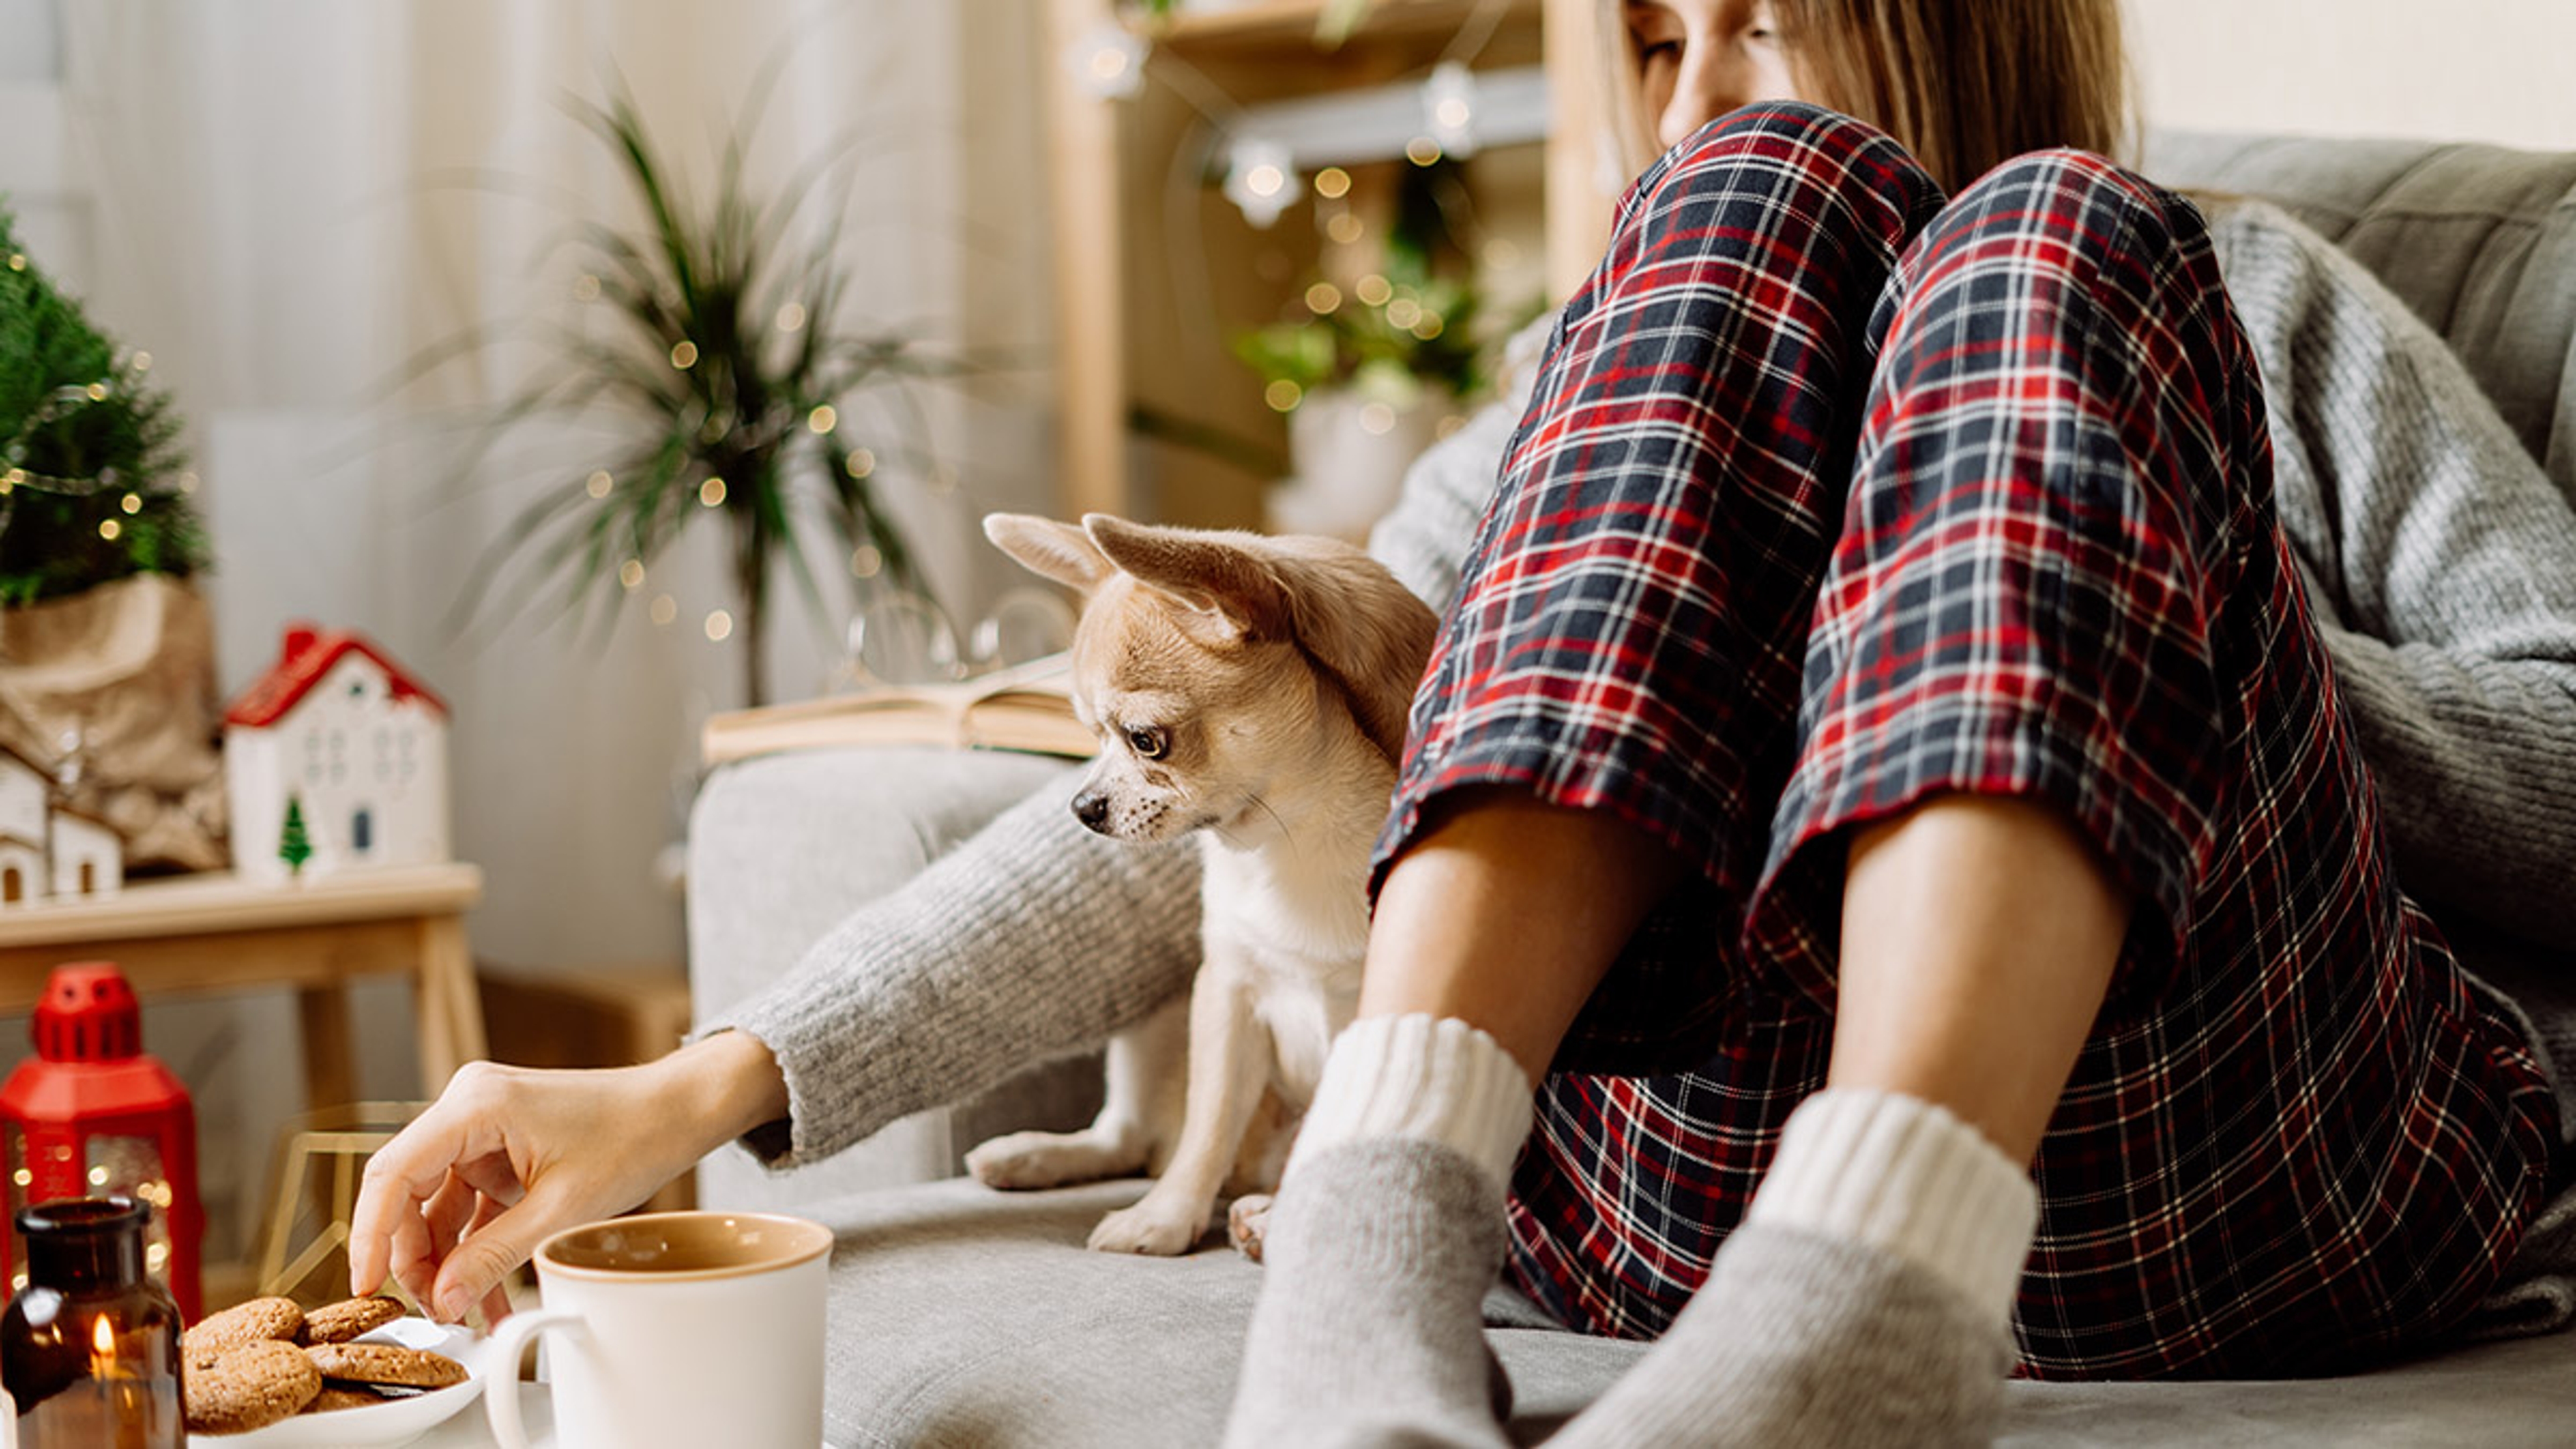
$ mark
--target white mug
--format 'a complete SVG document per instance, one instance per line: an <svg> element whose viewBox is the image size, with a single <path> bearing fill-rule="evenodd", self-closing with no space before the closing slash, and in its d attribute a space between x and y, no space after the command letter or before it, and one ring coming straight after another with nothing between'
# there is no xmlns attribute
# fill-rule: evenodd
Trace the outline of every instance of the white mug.
<svg viewBox="0 0 2576 1449"><path fill-rule="evenodd" d="M545 1240L535 1254L544 1307L507 1318L495 1332L489 1350L496 1381L484 1398L492 1432L503 1449L527 1449L513 1380L523 1346L533 1334L555 1332L548 1356L557 1449L814 1449L821 1444L826 1280L832 1234L820 1224L778 1215L700 1211L635 1216L570 1228Z"/></svg>

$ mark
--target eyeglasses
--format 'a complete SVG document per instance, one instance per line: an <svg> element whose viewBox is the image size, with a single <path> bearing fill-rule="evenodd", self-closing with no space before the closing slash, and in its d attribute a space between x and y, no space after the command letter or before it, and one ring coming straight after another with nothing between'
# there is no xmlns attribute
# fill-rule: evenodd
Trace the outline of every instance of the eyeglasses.
<svg viewBox="0 0 2576 1449"><path fill-rule="evenodd" d="M826 683L830 692L968 679L1069 649L1074 634L1075 612L1058 594L1026 585L1005 591L967 633L967 648L961 653L956 629L946 612L929 597L907 590L890 590L871 601L847 626L845 655Z"/></svg>

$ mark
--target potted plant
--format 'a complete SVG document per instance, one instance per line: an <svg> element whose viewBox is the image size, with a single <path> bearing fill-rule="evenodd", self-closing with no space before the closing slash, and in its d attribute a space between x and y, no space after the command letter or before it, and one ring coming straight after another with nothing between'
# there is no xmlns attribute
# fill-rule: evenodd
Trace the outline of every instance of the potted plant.
<svg viewBox="0 0 2576 1449"><path fill-rule="evenodd" d="M1377 269L1345 286L1321 277L1310 278L1285 321L1239 334L1231 341L1235 355L1261 377L1270 406L1288 415L1290 477L1270 498L1271 523L1280 529L1360 538L1393 501L1406 468L1435 440L1443 421L1490 386L1485 302L1450 241L1434 196L1444 178L1410 167Z"/></svg>
<svg viewBox="0 0 2576 1449"><path fill-rule="evenodd" d="M769 695L763 660L773 574L783 563L819 609L822 595L806 564L807 535L820 527L857 576L909 591L918 585L913 554L879 492L893 460L919 453L908 435L862 444L845 412L855 394L957 371L897 334L850 331L842 316L849 276L837 253L841 215L823 220L800 249L788 237L814 178L772 198L753 198L741 182L748 123L726 143L712 200L692 209L680 195L626 93L601 106L576 103L575 116L614 152L643 219L630 227L579 221L570 240L582 266L573 295L611 320L604 330L566 324L542 335L555 358L492 413L469 467L502 435L533 419L610 418L621 439L607 456L582 460L521 514L487 554L466 591L469 611L485 598L501 565L521 558L538 580L554 579L571 608L614 607L692 523L722 521L741 623L744 702L761 705Z"/></svg>

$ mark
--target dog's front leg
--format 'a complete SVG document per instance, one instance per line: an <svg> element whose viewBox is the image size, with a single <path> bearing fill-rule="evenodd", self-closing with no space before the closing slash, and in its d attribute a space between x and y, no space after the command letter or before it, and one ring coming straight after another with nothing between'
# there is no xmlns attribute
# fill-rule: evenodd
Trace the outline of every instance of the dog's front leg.
<svg viewBox="0 0 2576 1449"><path fill-rule="evenodd" d="M1170 1256L1189 1250L1208 1226L1219 1190L1233 1164L1245 1127L1271 1074L1271 1047L1266 1029L1253 1014L1251 994L1242 972L1213 951L1194 982L1190 1006L1187 1101L1179 1143L1166 1169L1139 1203L1104 1217L1088 1239L1093 1250Z"/></svg>
<svg viewBox="0 0 2576 1449"><path fill-rule="evenodd" d="M966 1154L968 1172L988 1186L1004 1189L1040 1189L1154 1170L1173 1150L1182 1118L1181 1092L1186 1073L1189 1002L1178 996L1146 1020L1115 1034L1107 1045L1104 1105L1087 1129L1070 1133L1024 1131L989 1139Z"/></svg>

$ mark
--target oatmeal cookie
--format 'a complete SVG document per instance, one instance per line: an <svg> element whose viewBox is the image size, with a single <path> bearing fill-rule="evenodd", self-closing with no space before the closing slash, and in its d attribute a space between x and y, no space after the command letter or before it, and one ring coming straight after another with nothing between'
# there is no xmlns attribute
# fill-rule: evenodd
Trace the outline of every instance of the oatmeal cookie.
<svg viewBox="0 0 2576 1449"><path fill-rule="evenodd" d="M182 1374L186 1426L192 1432L215 1435L249 1432L295 1415L322 1391L322 1374L302 1349L281 1341L253 1341L227 1351L202 1368L192 1366Z"/></svg>
<svg viewBox="0 0 2576 1449"><path fill-rule="evenodd" d="M306 1414L323 1413L346 1409L377 1406L391 1401L385 1396L366 1386L326 1383L319 1394L302 1412Z"/></svg>
<svg viewBox="0 0 2576 1449"><path fill-rule="evenodd" d="M208 1366L230 1350L265 1340L294 1340L304 1321L302 1310L289 1298L264 1296L206 1316L182 1334L183 1360L190 1370Z"/></svg>
<svg viewBox="0 0 2576 1449"><path fill-rule="evenodd" d="M349 1299L315 1308L305 1313L298 1341L309 1345L347 1342L403 1316L404 1310L397 1301L382 1296Z"/></svg>
<svg viewBox="0 0 2576 1449"><path fill-rule="evenodd" d="M315 1345L303 1350L324 1377L334 1380L436 1389L462 1382L469 1376L463 1365L443 1355L384 1343L342 1343Z"/></svg>

